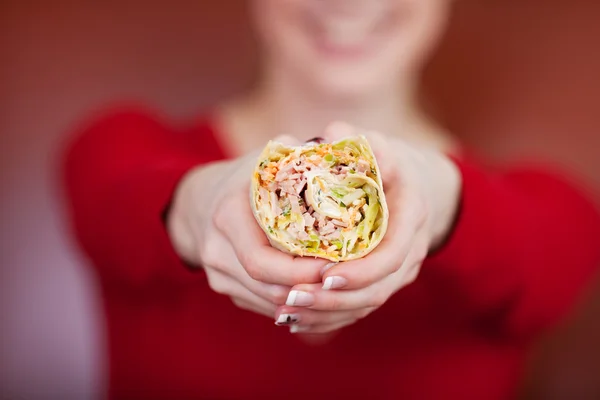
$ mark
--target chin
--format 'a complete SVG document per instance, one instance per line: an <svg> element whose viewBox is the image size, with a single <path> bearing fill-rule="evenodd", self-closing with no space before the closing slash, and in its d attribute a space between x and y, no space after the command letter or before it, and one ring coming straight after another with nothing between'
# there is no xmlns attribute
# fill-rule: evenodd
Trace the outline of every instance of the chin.
<svg viewBox="0 0 600 400"><path fill-rule="evenodd" d="M359 100L368 99L389 91L392 86L402 78L406 71L406 65L407 57L403 55L401 50L393 49L389 51L378 52L378 48L368 49L373 54L369 55L361 54L355 57L351 56L329 56L321 54L307 53L305 58L297 56L297 70L303 77L305 82L310 82L318 90L320 95L327 97L345 98ZM300 61L305 60L304 67Z"/></svg>
<svg viewBox="0 0 600 400"><path fill-rule="evenodd" d="M384 90L389 90L390 85L390 81L382 81L381 76L375 76L371 71L367 74L355 73L339 73L316 76L313 75L313 82L320 96L326 98L353 101L351 100L359 101L371 98L380 94Z"/></svg>
<svg viewBox="0 0 600 400"><path fill-rule="evenodd" d="M322 85L322 97L334 100L353 102L360 102L360 101L372 98L378 92L372 85L364 84L365 85L356 84L348 85L347 82L339 83L330 83L326 85Z"/></svg>

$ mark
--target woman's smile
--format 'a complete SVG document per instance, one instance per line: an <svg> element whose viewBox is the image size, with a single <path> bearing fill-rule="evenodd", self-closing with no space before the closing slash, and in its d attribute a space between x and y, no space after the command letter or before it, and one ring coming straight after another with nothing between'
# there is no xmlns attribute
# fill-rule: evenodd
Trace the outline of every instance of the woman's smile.
<svg viewBox="0 0 600 400"><path fill-rule="evenodd" d="M344 8L334 7L330 4L319 2L317 6L307 7L302 11L301 26L314 49L320 56L343 61L355 59L361 59L375 52L385 39L389 39L394 28L397 11L382 2L361 2L359 7L354 6Z"/></svg>
<svg viewBox="0 0 600 400"><path fill-rule="evenodd" d="M328 57L356 58L366 55L376 47L378 40L385 31L386 14L384 7L366 7L363 13L323 12L308 8L305 13L304 28L311 39L315 49L323 56Z"/></svg>

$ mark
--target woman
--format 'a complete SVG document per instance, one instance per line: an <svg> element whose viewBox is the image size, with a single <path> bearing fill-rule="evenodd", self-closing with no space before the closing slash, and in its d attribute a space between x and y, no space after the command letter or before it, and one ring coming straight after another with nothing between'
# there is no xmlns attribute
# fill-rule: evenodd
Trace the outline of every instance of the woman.
<svg viewBox="0 0 600 400"><path fill-rule="evenodd" d="M218 107L210 115L184 129L171 127L149 112L135 108L114 112L88 126L69 149L66 161L66 178L76 235L98 271L103 290L108 329L111 398L337 398L496 399L513 397L524 360L532 341L567 312L600 262L600 220L592 205L572 187L550 173L529 168L486 169L421 112L416 101L418 73L445 26L450 0L354 0L253 0L253 17L264 55L261 75L254 89ZM334 265L319 259L293 257L272 248L252 216L247 192L258 150L279 133L283 142L301 143L317 135L331 141L356 132L354 126L378 132L368 136L380 162L390 211L389 229L382 243L366 258Z"/></svg>

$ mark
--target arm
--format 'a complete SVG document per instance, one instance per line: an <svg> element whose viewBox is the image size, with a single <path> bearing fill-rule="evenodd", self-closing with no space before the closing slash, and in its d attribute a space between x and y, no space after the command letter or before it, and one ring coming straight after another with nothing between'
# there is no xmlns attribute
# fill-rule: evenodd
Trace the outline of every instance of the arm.
<svg viewBox="0 0 600 400"><path fill-rule="evenodd" d="M132 289L150 288L166 284L187 285L198 279L206 280L209 288L230 298L239 307L272 317L276 304L282 304L290 288L258 281L260 277L268 277L283 285L318 280L322 262L311 259L295 259L272 248L254 220L248 198L248 183L256 158L253 154L230 161L212 162L219 155L218 146L211 132L193 132L193 137L170 131L154 118L135 110L109 115L82 132L68 149L65 161L64 173L74 228L77 238L103 280ZM192 274L182 259L194 267L202 266L203 274Z"/></svg>
<svg viewBox="0 0 600 400"><path fill-rule="evenodd" d="M378 155L390 212L389 229L380 245L365 258L338 264L329 268L322 276L322 285L296 285L286 307L280 308L279 313L301 313L303 321L309 321L311 332L324 332L340 328L364 317L383 304L396 292L417 279L423 284L432 287L437 296L448 299L457 311L477 324L500 334L512 335L524 340L557 321L569 310L600 263L600 219L592 204L568 183L549 173L527 168L492 173L467 159L450 160L439 152L420 150L393 139L386 139L372 132L369 139ZM334 311L328 314L317 314L311 310Z"/></svg>
<svg viewBox="0 0 600 400"><path fill-rule="evenodd" d="M576 301L600 264L600 219L593 205L568 183L551 174L530 168L515 169L499 173L487 173L475 163L465 160L457 160L462 177L462 198L457 217L448 240L440 250L426 260L422 270L425 279L429 279L449 296L460 299L461 304L474 315L508 333L527 337L555 323L566 314Z"/></svg>
<svg viewBox="0 0 600 400"><path fill-rule="evenodd" d="M163 280L189 281L192 277L172 248L162 218L177 183L185 172L196 165L210 162L212 154L199 151L192 153L184 146L182 135L171 132L156 119L143 111L129 110L110 114L84 129L69 146L64 161L64 178L74 232L83 249L90 256L102 279L115 280L134 286L146 285ZM211 138L206 138L208 145L212 145Z"/></svg>

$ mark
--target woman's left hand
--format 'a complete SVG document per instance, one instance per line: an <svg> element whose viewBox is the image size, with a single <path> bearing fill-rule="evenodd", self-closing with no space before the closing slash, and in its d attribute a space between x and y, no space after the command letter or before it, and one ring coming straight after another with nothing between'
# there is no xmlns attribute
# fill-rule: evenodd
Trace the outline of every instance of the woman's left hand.
<svg viewBox="0 0 600 400"><path fill-rule="evenodd" d="M440 245L450 231L459 202L461 181L458 169L446 156L436 151L417 149L396 138L387 138L375 132L361 133L367 137L373 149L380 167L390 214L388 230L383 240L374 251L362 259L336 264L323 271L322 284L301 284L294 286L290 292L285 305L278 308L275 317L278 325L291 325L291 332L324 333L334 331L365 317L381 306L396 292L416 279L422 263L429 251ZM325 137L326 141L334 141L342 137L357 135L357 131L347 124L335 123L326 129Z"/></svg>

